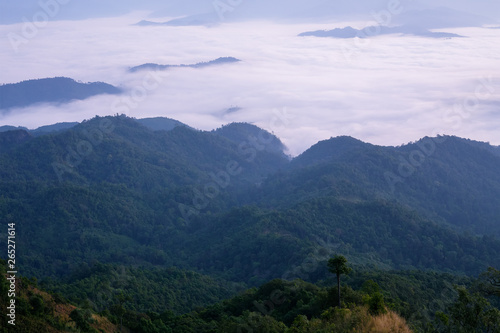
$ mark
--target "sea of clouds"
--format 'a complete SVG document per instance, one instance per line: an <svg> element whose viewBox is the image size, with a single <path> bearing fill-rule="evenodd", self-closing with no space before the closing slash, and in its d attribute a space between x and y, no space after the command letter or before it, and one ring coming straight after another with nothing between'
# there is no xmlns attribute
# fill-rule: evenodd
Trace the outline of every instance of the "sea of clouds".
<svg viewBox="0 0 500 333"><path fill-rule="evenodd" d="M340 135L349 135L371 143L383 145L398 145L427 136L450 134L500 144L500 29L485 27L438 29L465 36L465 38L439 39L393 35L377 36L376 30L371 38L341 39L296 36L301 32L349 26L362 28L374 22L333 20L327 23L278 23L267 20L223 21L211 26L139 26L133 25L148 16L148 12L133 12L119 17L78 20L49 20L38 24L37 31L25 36L26 22L0 25L0 83L13 83L28 79L63 76L86 82L102 81L123 88L125 92L119 96L104 95L60 105L37 105L0 114L0 125L13 125L31 128L64 121L79 121L99 115L122 113L135 118L162 116L176 119L198 129L210 130L231 122L249 122L273 132L283 140L292 155L297 155L318 141ZM237 57L241 62L201 69L179 68L153 73L146 71L129 73L128 68L146 63L171 64L192 64L225 56ZM167 21L173 17L154 18L159 22ZM25 39L13 42L13 34Z"/></svg>

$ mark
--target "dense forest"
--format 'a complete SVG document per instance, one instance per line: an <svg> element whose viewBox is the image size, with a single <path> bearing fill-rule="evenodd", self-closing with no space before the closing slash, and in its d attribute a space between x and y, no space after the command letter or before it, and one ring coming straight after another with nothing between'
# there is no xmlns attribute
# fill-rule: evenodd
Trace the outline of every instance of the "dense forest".
<svg viewBox="0 0 500 333"><path fill-rule="evenodd" d="M331 278L327 278L316 285L297 279L291 280L275 279L255 288L238 291L235 296L222 301L202 300L213 305L201 307L196 301L208 290L213 290L212 282L196 273L171 270L153 273L143 270L134 270L97 264L67 284L57 283L64 293L46 292L38 286L36 279L19 278L16 282L16 326L8 325L9 316L3 316L0 320L0 332L135 332L144 333L167 332L255 332L281 333L302 332L452 332L498 332L500 328L500 311L494 304L499 304L500 286L500 271L490 268L477 279L417 271L352 271L340 289L331 286ZM7 308L6 294L10 283L5 277L5 262L1 261L0 291L2 308ZM152 275L160 276L156 284L150 285ZM176 308L183 300L185 308ZM67 294L72 301L68 301L62 294Z"/></svg>
<svg viewBox="0 0 500 333"><path fill-rule="evenodd" d="M123 116L93 118L78 125L49 127L37 135L20 128L0 133L0 219L3 225L16 222L19 264L26 303L26 323L52 326L55 332L71 329L85 331L99 330L95 323L104 318L117 330L136 332L326 332L374 331L378 326L397 327L402 332L498 332L497 289L500 254L500 147L456 137L427 138L399 147L376 146L345 136L319 142L294 159L285 154L286 148L276 136L252 125L237 122L209 132L195 130L181 123L166 119L137 120ZM63 323L56 323L52 304L39 318L28 289L43 291L45 305L57 298L77 311ZM342 278L342 308L335 307L338 301L335 277L328 269L328 260L338 254L344 255L353 271ZM0 229L0 247L7 248L6 228ZM472 307L476 321L463 320Z"/></svg>

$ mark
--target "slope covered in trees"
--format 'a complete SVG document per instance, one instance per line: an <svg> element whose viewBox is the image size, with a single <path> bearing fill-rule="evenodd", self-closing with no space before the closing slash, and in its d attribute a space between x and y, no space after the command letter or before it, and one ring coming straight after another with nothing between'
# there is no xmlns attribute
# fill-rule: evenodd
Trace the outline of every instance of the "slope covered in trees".
<svg viewBox="0 0 500 333"><path fill-rule="evenodd" d="M383 147L370 145L348 137L340 137L320 142L292 161L289 170L271 176L259 191L255 193L255 198L266 205L279 206L301 201L308 197L333 196L354 199L364 199L377 198L403 204L436 221L478 234L500 235L500 175L497 171L500 166L499 148L487 144L454 137L425 138L413 143L399 147Z"/></svg>
<svg viewBox="0 0 500 333"><path fill-rule="evenodd" d="M317 284L314 294L328 293L323 282L331 278L326 262L336 254L342 253L359 273L342 279L357 291L367 279L377 280L389 305L411 323L432 321L435 311L444 311L458 293L452 285L470 283L463 275L476 276L490 267L500 267L500 242L495 236L499 231L500 202L499 147L454 137L427 138L401 147L379 147L348 137L340 137L320 142L292 160L284 153L285 147L277 137L255 126L247 124L231 124L210 132L198 131L169 120L156 129L124 116L95 118L64 130L34 137L22 129L0 133L0 219L2 223L15 222L19 229L16 236L24 275L39 278L45 287L60 292L73 301L98 311L108 311L116 324L126 309L138 323L137 313L148 313L144 325L190 320L200 314L183 315L197 306L207 306L230 296L239 290L264 284L274 279L293 280L297 278ZM250 311L246 313L229 313L218 322L231 327L240 322L241 316L292 329L295 318L256 318ZM330 317L320 317L329 308L321 308L322 313L306 314L307 320L328 328ZM432 300L426 282L448 291ZM361 311L366 302L361 299L351 311ZM5 231L0 231L0 247L6 247Z"/></svg>
<svg viewBox="0 0 500 333"><path fill-rule="evenodd" d="M282 150L283 146L279 139L251 125L233 124L212 132L200 132L180 125L169 131L153 131L126 117L92 119L66 131L23 140L0 156L1 197L0 210L5 220L14 220L25 227L20 237L24 244L26 272L38 276L59 276L72 271L81 263L94 261L130 265L174 265L206 271L232 280L259 283L281 276L305 259L310 251L320 249L329 253L341 247L355 254L360 263L375 262L389 268L411 268L444 270L477 274L489 266L497 266L498 241L490 236L498 225L498 170L500 159L494 147L451 137L433 147L433 151L414 172L395 185L393 194L383 173L392 172L399 178L398 167L401 160L410 159L416 149L429 146L426 140L399 148L374 146L349 138L339 138L320 143L290 162ZM489 236L476 236L453 229L452 225L465 226L477 232L490 228ZM59 243L58 248L49 250L53 243Z"/></svg>
<svg viewBox="0 0 500 333"><path fill-rule="evenodd" d="M88 309L83 309L69 303L59 294L52 294L42 290L38 287L36 281L28 279L25 277L17 277L15 284L15 297L9 296L11 290L11 281L6 279L6 262L0 259L0 305L2 309L2 314L0 317L0 332L4 333L17 332L48 332L52 333L77 331L95 333L100 332L113 333L118 331L118 326L110 322L108 319L93 312ZM7 316L4 310L11 306L14 299L14 312L7 311L14 316Z"/></svg>

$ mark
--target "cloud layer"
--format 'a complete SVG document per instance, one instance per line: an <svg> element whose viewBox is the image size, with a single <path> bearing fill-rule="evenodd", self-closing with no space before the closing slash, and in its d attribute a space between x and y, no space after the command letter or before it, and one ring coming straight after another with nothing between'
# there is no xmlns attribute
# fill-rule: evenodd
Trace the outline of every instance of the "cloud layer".
<svg viewBox="0 0 500 333"><path fill-rule="evenodd" d="M64 76L87 82L102 81L124 88L127 92L121 96L101 96L60 106L44 105L15 110L0 119L0 125L20 125L32 128L61 121L80 121L94 116L121 113L137 118L159 116L174 118L200 129L209 130L234 121L250 122L274 132L284 141L294 156L319 140L339 135L349 135L375 144L399 145L427 135L452 134L500 145L500 59L499 30L480 28L439 29L469 37L457 39L432 39L393 35L362 39L344 40L297 36L300 32L348 26L363 28L367 22L337 22L330 24L280 24L263 21L228 23L213 27L140 27L131 25L144 17L145 13L134 13L123 17L77 21L50 21L14 51L8 38L0 39L0 63L9 65L2 68L0 83L10 83L33 78ZM147 72L127 73L128 68L149 62L163 64L186 64L212 60L224 56L236 57L243 62L200 69L180 68L154 73ZM15 34L22 36L23 24L0 26L0 37Z"/></svg>

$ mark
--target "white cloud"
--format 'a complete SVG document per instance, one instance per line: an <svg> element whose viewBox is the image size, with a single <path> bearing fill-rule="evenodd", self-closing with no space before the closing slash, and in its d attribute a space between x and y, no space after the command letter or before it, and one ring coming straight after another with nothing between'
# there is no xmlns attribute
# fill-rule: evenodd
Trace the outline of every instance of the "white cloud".
<svg viewBox="0 0 500 333"><path fill-rule="evenodd" d="M309 24L275 24L264 21L226 24L211 28L201 27L139 27L131 25L143 17L145 13L134 13L122 18L51 22L16 53L10 48L6 39L0 41L0 63L5 64L0 81L5 83L43 77L65 76L84 81L102 81L129 89L124 96L101 96L60 106L39 106L18 110L0 118L0 125L8 124L32 127L63 121L79 121L90 117L115 113L117 100L140 93L149 72L127 73L127 68L149 62L164 64L190 64L231 55L244 61L240 63L202 69L181 68L167 71L157 85L147 84L146 95L135 96L136 108L117 108L132 117L166 116L177 119L197 128L209 130L233 121L246 121L274 131L289 147L292 154L298 154L319 140L339 135L349 135L375 144L396 145L439 133L454 134L500 144L499 124L500 84L500 46L497 42L500 36L500 30L475 28L446 30L469 37L460 39L430 39L415 37L381 36L366 40L344 40L295 36L300 32L353 25L362 27L364 22L340 22L331 25ZM464 118L447 110L473 96L482 79L491 75L490 94L483 94L468 117ZM275 111L284 109L292 116L285 124L275 126ZM20 25L0 26L0 36L20 30ZM224 112L233 105L242 109L229 113Z"/></svg>

